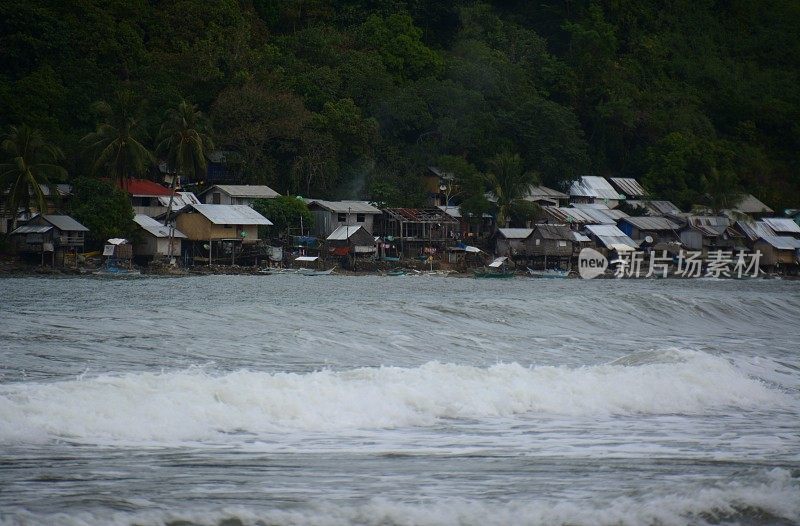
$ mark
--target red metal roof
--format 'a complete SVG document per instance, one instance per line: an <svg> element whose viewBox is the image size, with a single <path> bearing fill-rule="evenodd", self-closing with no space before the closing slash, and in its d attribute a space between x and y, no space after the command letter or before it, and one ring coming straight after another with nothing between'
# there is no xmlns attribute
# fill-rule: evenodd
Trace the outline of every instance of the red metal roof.
<svg viewBox="0 0 800 526"><path fill-rule="evenodd" d="M172 192L170 189L152 181L140 179L130 179L121 184L123 188L131 195L136 196L148 196L152 197L165 196L170 196Z"/></svg>

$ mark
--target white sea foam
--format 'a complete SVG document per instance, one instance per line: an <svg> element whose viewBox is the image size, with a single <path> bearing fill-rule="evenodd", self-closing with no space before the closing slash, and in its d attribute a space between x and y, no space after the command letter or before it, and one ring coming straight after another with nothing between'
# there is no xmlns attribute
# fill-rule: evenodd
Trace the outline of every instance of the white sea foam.
<svg viewBox="0 0 800 526"><path fill-rule="evenodd" d="M165 525L174 524L217 526L224 524L294 526L398 525L439 526L457 525L462 526L550 525L633 526L649 525L668 526L756 523L783 524L800 522L800 487L787 470L773 469L764 474L762 482L736 483L700 488L688 487L677 493L625 496L603 500L519 500L508 503L454 499L408 503L375 498L363 504L320 502L295 510L261 509L249 507L230 507L221 509L153 510L134 512L114 512L110 511L41 515L17 509L0 521L0 526L59 524L65 526L127 526L133 524Z"/></svg>
<svg viewBox="0 0 800 526"><path fill-rule="evenodd" d="M486 418L524 414L604 415L615 414L702 414L728 407L751 409L796 404L793 397L746 375L725 359L698 351L672 351L623 363L573 368L545 366L527 368L514 363L483 368L431 362L417 368L362 368L346 371L325 370L306 374L270 373L242 370L220 375L197 369L160 373L135 373L47 383L21 383L0 385L0 442L41 441L64 438L81 442L134 441L170 442L214 439L232 433L264 434L289 429L330 432L339 430L391 428L432 425L442 418Z"/></svg>

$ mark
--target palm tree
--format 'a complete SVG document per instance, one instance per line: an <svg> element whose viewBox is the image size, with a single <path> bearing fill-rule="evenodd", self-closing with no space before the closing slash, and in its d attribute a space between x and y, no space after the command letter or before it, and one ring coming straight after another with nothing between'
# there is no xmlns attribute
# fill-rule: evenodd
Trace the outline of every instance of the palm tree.
<svg viewBox="0 0 800 526"><path fill-rule="evenodd" d="M208 119L192 104L183 99L176 108L170 108L166 113L165 120L160 129L157 153L165 156L168 167L180 174L190 176L194 179L206 176L206 152L214 147L211 137L211 129ZM175 187L176 177L172 179Z"/></svg>
<svg viewBox="0 0 800 526"><path fill-rule="evenodd" d="M116 93L113 105L101 100L91 106L100 118L95 131L88 134L81 139L85 151L93 156L92 172L105 174L118 182L124 188L130 178L143 175L154 162L154 158L150 151L140 142L146 134L143 122L140 117L142 104L135 101L132 92L124 90Z"/></svg>
<svg viewBox="0 0 800 526"><path fill-rule="evenodd" d="M517 154L513 154L507 151L503 151L494 156L489 162L489 170L485 177L490 190L495 197L498 210L497 217L497 225L501 227L506 226L511 216L512 210L520 204L529 191L531 186L536 183L536 177L533 173L524 171L521 157Z"/></svg>
<svg viewBox="0 0 800 526"><path fill-rule="evenodd" d="M67 171L56 163L64 158L60 149L46 142L39 131L24 124L18 127L11 126L9 130L3 137L0 145L3 155L3 161L0 165L0 193L9 193L5 210L10 211L14 219L19 208L24 208L26 212L30 212L32 201L40 213L45 214L47 210L46 197L41 185L49 187L51 196L58 196L51 179L60 179L66 177Z"/></svg>
<svg viewBox="0 0 800 526"><path fill-rule="evenodd" d="M704 197L704 205L715 214L718 215L724 210L733 210L743 199L744 195L739 188L737 175L733 171L722 169L712 168L709 174L704 177L704 183L706 194Z"/></svg>
<svg viewBox="0 0 800 526"><path fill-rule="evenodd" d="M168 168L174 171L171 187L171 196L163 225L168 226L176 189L178 175L191 175L193 180L206 176L207 165L206 160L206 152L214 147L211 137L211 129L209 121L197 107L183 99L177 107L168 109L159 133L158 153L165 156ZM170 229L169 247L171 247L174 229Z"/></svg>

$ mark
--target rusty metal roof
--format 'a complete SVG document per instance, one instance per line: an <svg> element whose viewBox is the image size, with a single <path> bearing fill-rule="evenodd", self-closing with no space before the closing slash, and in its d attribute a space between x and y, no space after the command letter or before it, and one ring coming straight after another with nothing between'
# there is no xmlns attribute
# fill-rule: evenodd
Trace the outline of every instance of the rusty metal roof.
<svg viewBox="0 0 800 526"><path fill-rule="evenodd" d="M441 223L454 224L458 222L435 206L430 208L388 208L383 211L393 219L406 222L429 223Z"/></svg>
<svg viewBox="0 0 800 526"><path fill-rule="evenodd" d="M608 178L613 186L628 197L642 197L646 195L646 191L640 184L638 181L632 178L615 178Z"/></svg>

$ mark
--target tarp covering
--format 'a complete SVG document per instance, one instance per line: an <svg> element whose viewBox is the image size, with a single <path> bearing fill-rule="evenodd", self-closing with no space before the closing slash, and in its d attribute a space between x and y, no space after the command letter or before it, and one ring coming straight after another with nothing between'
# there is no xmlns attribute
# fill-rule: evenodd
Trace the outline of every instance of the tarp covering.
<svg viewBox="0 0 800 526"><path fill-rule="evenodd" d="M496 268L500 267L507 259L508 258L504 256L502 257L496 258L493 262L488 265L489 267Z"/></svg>

